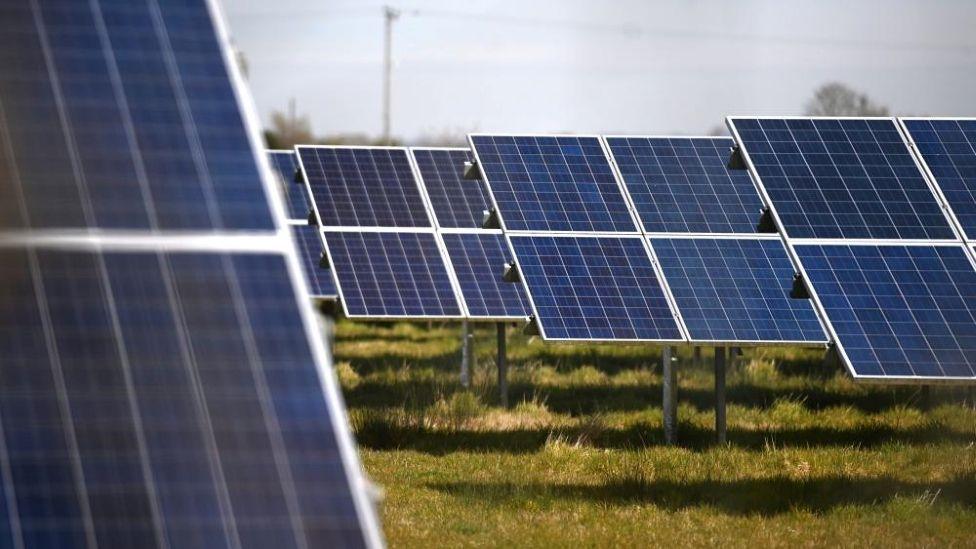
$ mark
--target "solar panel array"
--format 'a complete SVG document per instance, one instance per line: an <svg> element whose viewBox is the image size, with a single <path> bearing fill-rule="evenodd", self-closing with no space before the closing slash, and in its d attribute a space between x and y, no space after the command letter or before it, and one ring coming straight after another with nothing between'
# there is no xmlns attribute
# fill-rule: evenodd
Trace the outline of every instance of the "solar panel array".
<svg viewBox="0 0 976 549"><path fill-rule="evenodd" d="M503 266L513 260L500 230L482 229L483 214L490 208L490 198L484 183L478 180L465 180L463 176L464 164L474 158L468 149L412 148L421 183L428 197L437 227L437 234L444 246L450 266L458 282L459 294L466 310L466 318L487 320L494 319L524 319L530 315L528 300L521 286L502 281Z"/></svg>
<svg viewBox="0 0 976 549"><path fill-rule="evenodd" d="M324 347L314 342L311 309L298 300L298 264L286 232L274 221L266 193L273 192L253 147L259 137L242 114L236 76L210 2L187 0L176 2L5 2L0 9L0 194L4 195L0 257L0 344L4 373L0 378L0 543L5 547L127 546L131 547L346 546L380 545L380 536ZM60 229L83 229L69 240Z"/></svg>
<svg viewBox="0 0 976 549"><path fill-rule="evenodd" d="M757 181L770 200L772 210L842 358L856 378L892 381L976 378L971 362L976 354L976 320L969 306L976 297L976 268L939 202L946 191L936 192L938 177L929 182L894 119L768 119L731 117L728 122ZM959 135L946 131L940 138L930 125L910 123L920 157L939 167L931 173L948 173L946 150L963 151Z"/></svg>

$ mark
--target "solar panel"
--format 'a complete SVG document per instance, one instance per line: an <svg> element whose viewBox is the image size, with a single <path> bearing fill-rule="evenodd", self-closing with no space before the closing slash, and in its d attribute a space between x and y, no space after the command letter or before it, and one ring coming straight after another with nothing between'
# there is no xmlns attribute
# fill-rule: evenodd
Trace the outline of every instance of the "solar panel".
<svg viewBox="0 0 976 549"><path fill-rule="evenodd" d="M921 158L964 232L967 239L976 239L976 119L914 118L902 118L901 121Z"/></svg>
<svg viewBox="0 0 976 549"><path fill-rule="evenodd" d="M512 260L504 238L500 233L479 232L475 233L441 233L455 275L459 282L460 293L467 309L469 318L503 319L507 318L524 319L530 315L528 302L521 285L502 281L503 266Z"/></svg>
<svg viewBox="0 0 976 549"><path fill-rule="evenodd" d="M253 183L260 179L257 164L238 161L252 152L207 7L200 1L156 10L147 4L83 3L51 1L3 3L0 45L0 82L6 131L0 137L0 177L10 182L29 176L29 184L14 184L14 191L23 208L7 207L0 219L0 226L8 228L217 229L273 229L274 223L263 189Z"/></svg>
<svg viewBox="0 0 976 549"><path fill-rule="evenodd" d="M763 203L747 171L729 170L726 166L733 141L729 138L694 137L617 137L607 136L605 140L634 204L644 232L673 233L756 233Z"/></svg>
<svg viewBox="0 0 976 549"><path fill-rule="evenodd" d="M470 135L469 139L506 230L618 232L638 232L624 195L616 179L600 139L592 136L514 136Z"/></svg>
<svg viewBox="0 0 976 549"><path fill-rule="evenodd" d="M534 235L513 235L509 238L543 338L549 340L683 341L684 337L668 302L641 237L605 237Z"/></svg>
<svg viewBox="0 0 976 549"><path fill-rule="evenodd" d="M759 343L827 343L826 335L809 300L790 298L794 268L780 239L736 238L651 238L651 243L673 298L690 337L694 342Z"/></svg>
<svg viewBox="0 0 976 549"><path fill-rule="evenodd" d="M320 261L324 252L322 241L317 227L305 225L291 225L292 236L299 252L299 257L302 261L303 273L310 292L310 296L314 299L335 299L339 296L330 270L321 266Z"/></svg>
<svg viewBox="0 0 976 549"><path fill-rule="evenodd" d="M382 544L326 351L315 339L311 308L297 299L304 289L289 236L273 219L267 198L273 189L260 168L253 113L244 113L238 97L244 97L212 2L201 0L162 3L40 0L0 4L0 193L4 198L0 237L0 469L0 547L124 546L128 547L375 546Z"/></svg>
<svg viewBox="0 0 976 549"><path fill-rule="evenodd" d="M285 199L288 219L306 221L311 211L311 206L307 196L307 190L303 184L295 182L295 173L298 168L297 157L293 151L268 151L268 156L275 175L277 176L277 183L280 190Z"/></svg>
<svg viewBox="0 0 976 549"><path fill-rule="evenodd" d="M481 228L484 212L490 208L490 198L483 181L463 179L464 163L474 158L468 149L420 148L412 148L411 152L414 156L421 179L429 197L433 212L441 228Z"/></svg>
<svg viewBox="0 0 976 549"><path fill-rule="evenodd" d="M795 238L954 239L955 235L893 119L747 118L729 117L729 126L748 158L787 237Z"/></svg>
<svg viewBox="0 0 976 549"><path fill-rule="evenodd" d="M321 226L339 227L432 227L431 222L417 183L406 149L387 147L353 147L297 146L296 150Z"/></svg>
<svg viewBox="0 0 976 549"><path fill-rule="evenodd" d="M855 377L894 380L928 379L973 379L976 375L976 270L961 245L939 245L911 246L903 245L805 244L794 247L802 263L814 295L824 310L834 333L834 339Z"/></svg>
<svg viewBox="0 0 976 549"><path fill-rule="evenodd" d="M331 266L335 276L345 314L350 317L371 318L460 318L462 314L450 278L433 233L423 232L360 232L326 231L324 235Z"/></svg>

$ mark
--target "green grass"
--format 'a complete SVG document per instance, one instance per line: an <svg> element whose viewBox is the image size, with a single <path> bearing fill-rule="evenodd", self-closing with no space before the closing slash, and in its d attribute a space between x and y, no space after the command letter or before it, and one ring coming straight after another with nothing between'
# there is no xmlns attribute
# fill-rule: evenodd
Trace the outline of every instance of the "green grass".
<svg viewBox="0 0 976 549"><path fill-rule="evenodd" d="M457 385L460 333L458 325L374 325L340 322L337 327L336 355L338 371L366 469L385 494L381 515L387 540L392 547L478 546L767 546L976 547L976 412L963 403L963 390L934 387L928 407L923 407L917 388L856 385L837 366L825 365L820 352L789 349L752 351L728 373L728 446L714 446L711 367L692 365L686 348L679 353L679 448L663 447L659 351L645 346L547 345L509 332L511 409L499 408L495 384L493 326L476 332L478 362L472 390Z"/></svg>

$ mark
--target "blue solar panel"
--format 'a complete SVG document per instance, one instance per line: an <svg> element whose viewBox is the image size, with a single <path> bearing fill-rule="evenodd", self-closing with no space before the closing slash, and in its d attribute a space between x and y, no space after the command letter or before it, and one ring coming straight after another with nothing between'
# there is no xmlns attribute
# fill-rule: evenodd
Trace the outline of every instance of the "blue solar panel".
<svg viewBox="0 0 976 549"><path fill-rule="evenodd" d="M390 317L461 317L461 311L442 256L432 233L392 232L346 232L326 231L324 235L346 316L379 318Z"/></svg>
<svg viewBox="0 0 976 549"><path fill-rule="evenodd" d="M330 270L320 266L320 260L324 252L321 237L317 227L305 225L290 225L292 235L298 250L301 261L306 282L313 298L333 299L339 296Z"/></svg>
<svg viewBox="0 0 976 549"><path fill-rule="evenodd" d="M976 239L976 119L901 119L915 145L968 239Z"/></svg>
<svg viewBox="0 0 976 549"><path fill-rule="evenodd" d="M316 547L377 545L381 542L325 349L312 339L312 312L297 299L292 246L273 220L267 194L274 191L259 169L256 128L247 128L233 67L209 0L150 2L37 0L0 3L0 364L0 547ZM75 238L61 238L65 229L128 229L87 232Z"/></svg>
<svg viewBox="0 0 976 549"><path fill-rule="evenodd" d="M497 318L524 318L530 315L529 305L521 285L502 281L503 264L513 261L502 234L484 232L459 234L451 233L441 234L460 287L461 296L465 303L470 317Z"/></svg>
<svg viewBox="0 0 976 549"><path fill-rule="evenodd" d="M679 312L693 341L826 343L826 335L809 300L790 298L794 268L780 239L711 239L707 238L683 239L652 238L651 242Z"/></svg>
<svg viewBox="0 0 976 549"><path fill-rule="evenodd" d="M763 203L747 171L728 170L726 166L733 143L729 138L683 137L606 137L607 143L646 232L739 233L756 233Z"/></svg>
<svg viewBox="0 0 976 549"><path fill-rule="evenodd" d="M836 340L855 375L861 377L910 378L922 376L940 378L976 378L976 271L961 246L845 245L796 245L795 249L803 265L810 284L819 299L836 334Z"/></svg>
<svg viewBox="0 0 976 549"><path fill-rule="evenodd" d="M510 239L523 281L534 307L543 338L553 340L682 340L683 336L667 301L641 237L584 237L535 235L527 236L510 235Z"/></svg>
<svg viewBox="0 0 976 549"><path fill-rule="evenodd" d="M463 149L414 148L410 150L414 156L423 183L430 198L432 209L440 227L455 228L482 228L483 214L490 206L490 198L483 182L478 180L463 180L464 163L473 159L470 151Z"/></svg>
<svg viewBox="0 0 976 549"><path fill-rule="evenodd" d="M285 199L286 213L290 219L306 221L311 211L311 206L307 196L307 189L303 184L295 182L294 176L298 166L297 156L292 151L269 151L268 156L282 194Z"/></svg>
<svg viewBox="0 0 976 549"><path fill-rule="evenodd" d="M45 228L206 229L271 229L274 225L257 167L210 15L204 2L157 3L139 2L74 2L43 0L36 2L4 2L0 9L0 104L4 105L0 136L0 178L11 183L13 198L0 207L0 226Z"/></svg>
<svg viewBox="0 0 976 549"><path fill-rule="evenodd" d="M632 216L598 137L561 136L506 136L472 135L468 137L507 230L637 232Z"/></svg>
<svg viewBox="0 0 976 549"><path fill-rule="evenodd" d="M405 148L324 147L296 146L313 201L323 226L376 227L428 227L432 226Z"/></svg>
<svg viewBox="0 0 976 549"><path fill-rule="evenodd" d="M865 238L950 239L956 238L941 208L892 119L772 119L731 117L729 123L750 160L788 238Z"/></svg>

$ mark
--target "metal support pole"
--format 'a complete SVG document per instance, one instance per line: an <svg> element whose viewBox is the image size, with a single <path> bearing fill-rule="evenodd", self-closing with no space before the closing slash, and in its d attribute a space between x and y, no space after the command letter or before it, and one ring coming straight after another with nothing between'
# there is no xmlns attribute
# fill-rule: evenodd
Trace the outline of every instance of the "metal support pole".
<svg viewBox="0 0 976 549"><path fill-rule="evenodd" d="M469 388L471 381L471 371L472 351L471 347L473 338L468 321L463 319L462 324L462 356L460 376L460 383L465 388Z"/></svg>
<svg viewBox="0 0 976 549"><path fill-rule="evenodd" d="M663 407L663 422L665 441L667 445L676 445L677 437L677 381L676 370L672 361L672 347L664 347L662 350L662 359L663 397L662 401Z"/></svg>
<svg viewBox="0 0 976 549"><path fill-rule="evenodd" d="M714 358L715 394L715 422L716 440L717 444L722 445L726 444L727 440L726 407L726 349L723 347L716 347Z"/></svg>
<svg viewBox="0 0 976 549"><path fill-rule="evenodd" d="M702 365L702 354L700 345L693 348L693 363L696 367Z"/></svg>
<svg viewBox="0 0 976 549"><path fill-rule="evenodd" d="M497 363L498 384L501 407L506 408L509 406L508 392L507 367L506 344L506 324L500 321L497 325L497 355L496 359Z"/></svg>
<svg viewBox="0 0 976 549"><path fill-rule="evenodd" d="M736 368L740 366L742 354L742 350L741 347L731 347L729 350L729 364L732 368Z"/></svg>

